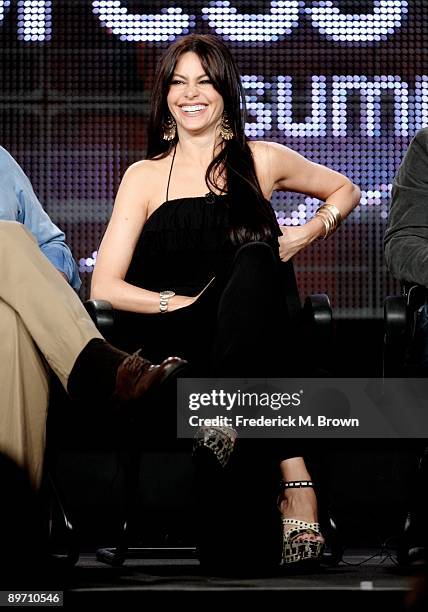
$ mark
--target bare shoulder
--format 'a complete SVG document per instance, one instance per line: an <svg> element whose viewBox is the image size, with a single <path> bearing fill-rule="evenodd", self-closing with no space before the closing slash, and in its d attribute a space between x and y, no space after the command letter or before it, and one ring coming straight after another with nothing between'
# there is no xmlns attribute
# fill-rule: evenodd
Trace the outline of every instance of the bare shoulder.
<svg viewBox="0 0 428 612"><path fill-rule="evenodd" d="M137 161L128 167L123 178L122 184L124 188L131 189L133 193L138 194L145 204L150 208L152 201L157 201L159 192L161 191L165 182L165 177L168 171L169 163L169 157L161 159Z"/></svg>
<svg viewBox="0 0 428 612"><path fill-rule="evenodd" d="M257 171L257 169L263 172L269 167L270 159L270 151L269 147L270 143L263 141L248 141L248 144L253 157L254 163Z"/></svg>
<svg viewBox="0 0 428 612"><path fill-rule="evenodd" d="M124 176L128 179L137 181L142 180L152 179L156 177L160 172L161 174L164 164L165 159L155 160L146 160L140 160L134 163L128 167L126 171Z"/></svg>
<svg viewBox="0 0 428 612"><path fill-rule="evenodd" d="M276 142L268 141L249 141L249 145L254 157L261 158L266 158L270 161L272 161L272 158L292 156L296 155L296 152L284 145Z"/></svg>
<svg viewBox="0 0 428 612"><path fill-rule="evenodd" d="M279 168L283 168L286 165L289 158L294 152L286 146L274 142L266 141L249 141L248 144L253 156L256 173L265 196L269 199L273 191L276 187L278 176Z"/></svg>
<svg viewBox="0 0 428 612"><path fill-rule="evenodd" d="M255 141L249 140L248 145L252 153L254 158L259 158L259 157L263 158L263 156L268 154L270 142L264 141Z"/></svg>
<svg viewBox="0 0 428 612"><path fill-rule="evenodd" d="M279 164L283 166L285 163L293 161L296 157L300 157L298 153L286 146L277 142L265 141L249 141L249 145L252 152L256 168L258 167L264 170L268 169L272 169L275 165Z"/></svg>

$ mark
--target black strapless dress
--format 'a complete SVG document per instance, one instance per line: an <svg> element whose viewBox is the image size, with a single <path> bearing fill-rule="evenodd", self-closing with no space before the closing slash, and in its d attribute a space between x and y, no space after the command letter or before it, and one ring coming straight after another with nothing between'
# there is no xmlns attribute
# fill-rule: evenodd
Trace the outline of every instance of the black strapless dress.
<svg viewBox="0 0 428 612"><path fill-rule="evenodd" d="M156 209L146 222L137 244L131 264L126 277L127 282L152 291L173 290L178 294L193 296L200 292L207 283L215 276L221 275L230 262L235 250L228 239L229 215L226 196L217 196L211 194L205 197L182 198L166 201Z"/></svg>
<svg viewBox="0 0 428 612"><path fill-rule="evenodd" d="M251 289L241 286L241 279L245 280L245 273L238 272L233 287L229 287L236 254L240 249L229 240L229 213L227 197L210 194L204 197L183 198L166 201L154 211L145 223L125 279L129 283L152 291L173 290L178 294L192 296L197 295L215 276L215 280L192 306L161 314L148 314L122 313L118 314L122 347L130 352L142 347L144 356L156 362L175 353L187 359L192 366L191 373L196 376L208 376L214 374L243 375L242 358L263 348L263 364L272 362L279 337L274 327L271 308L279 310L278 301L279 283L272 281L276 295L268 299L268 305L257 304L259 297L273 291L257 287L257 280L253 285L253 263L247 281ZM274 372L265 368L263 372L254 367L255 363L252 358L252 372L245 370L245 376L275 376ZM213 359L220 362L224 351L228 351L228 365L224 372L213 366ZM271 257L275 258L274 266L280 264L276 235L270 245ZM234 369L232 361L240 359L240 371ZM251 321L252 306L259 308ZM264 329L255 330L264 318ZM229 313L235 308L239 310L235 317ZM218 313L221 303L223 315ZM231 340L237 347L231 349ZM266 317L260 315L260 308Z"/></svg>
<svg viewBox="0 0 428 612"><path fill-rule="evenodd" d="M195 296L215 277L214 281L191 306L165 313L147 314L117 312L119 332L116 344L131 353L141 347L145 357L157 363L169 355L178 355L188 360L190 367L186 376L201 377L219 376L242 377L286 377L291 374L286 359L296 361L296 349L284 350L284 344L293 345L294 326L288 324L287 311L290 307L289 295L296 297L295 274L290 275L293 285L285 286L278 251L277 235L268 243L250 243L241 247L234 246L229 238L229 213L227 196L208 196L168 200L155 210L145 223L125 279L129 283L152 291L173 290L178 294ZM301 455L299 443L296 447L291 440L270 440L258 440L258 448L273 468L283 458ZM249 445L249 455L253 452L254 440L246 440L242 447Z"/></svg>
<svg viewBox="0 0 428 612"><path fill-rule="evenodd" d="M122 347L131 352L142 346L144 356L157 363L169 355L179 355L189 361L188 377L232 376L240 378L286 376L290 374L285 359L297 359L292 339L294 331L287 318L288 295L297 295L294 274L290 275L292 282L286 284L280 270L277 236L268 244L255 242L236 248L229 239L229 212L227 196L208 196L168 200L155 210L145 223L125 279L129 283L153 291L174 290L177 294L195 296L215 277L214 281L191 306L162 314L117 313L127 342ZM275 502L277 494L278 468L281 459L303 455L300 441L278 439L240 439L227 471L210 462L196 464L197 499L199 505L197 535L199 548L211 557L220 549L223 564L225 536L230 549L230 533L233 533L235 549L245 555L249 544L248 558L278 561L281 527ZM169 402L160 400L161 410L152 412L154 420L160 413L162 420L161 426L151 426L147 412L141 434L149 431L149 438L166 438L169 445L176 444L175 415L166 413ZM243 502L248 494L252 492L252 512L243 512ZM261 528L254 531L254 519ZM173 431L166 435L168 422Z"/></svg>

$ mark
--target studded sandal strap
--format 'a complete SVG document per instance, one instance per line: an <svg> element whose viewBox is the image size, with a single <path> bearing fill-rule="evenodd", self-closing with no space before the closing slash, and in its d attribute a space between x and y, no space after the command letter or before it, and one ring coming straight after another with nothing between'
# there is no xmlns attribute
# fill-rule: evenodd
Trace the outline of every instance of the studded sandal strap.
<svg viewBox="0 0 428 612"><path fill-rule="evenodd" d="M284 489L293 488L311 488L315 487L313 481L309 480L300 480L296 481L282 481L282 486Z"/></svg>
<svg viewBox="0 0 428 612"><path fill-rule="evenodd" d="M300 530L305 529L309 529L315 532L320 532L320 524L317 522L308 522L296 519L282 517L282 521L283 525L289 525L295 527Z"/></svg>

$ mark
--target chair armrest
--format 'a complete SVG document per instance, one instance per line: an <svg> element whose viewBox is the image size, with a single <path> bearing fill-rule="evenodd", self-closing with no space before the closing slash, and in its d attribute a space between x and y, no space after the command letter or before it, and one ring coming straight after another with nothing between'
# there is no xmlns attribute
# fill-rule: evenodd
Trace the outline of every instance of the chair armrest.
<svg viewBox="0 0 428 612"><path fill-rule="evenodd" d="M406 296L386 296L384 303L384 340L385 346L390 346L400 344L405 341L405 337L408 329L407 322L407 303Z"/></svg>
<svg viewBox="0 0 428 612"><path fill-rule="evenodd" d="M428 290L426 286L419 285L412 283L403 283L402 288L403 294L406 299L406 303L408 310L415 311L424 304L428 297Z"/></svg>
<svg viewBox="0 0 428 612"><path fill-rule="evenodd" d="M413 365L411 356L415 338L418 313L419 307L425 302L427 294L427 288L414 284L403 284L403 295L386 297L384 303L384 336L383 359L383 373L385 377L401 376L411 374Z"/></svg>
<svg viewBox="0 0 428 612"><path fill-rule="evenodd" d="M103 300L86 300L84 305L89 315L102 335L107 338L112 336L114 328L114 310L110 302Z"/></svg>
<svg viewBox="0 0 428 612"><path fill-rule="evenodd" d="M330 301L327 294L310 294L305 300L303 309L305 321L316 327L318 333L327 334L328 336L331 332L332 320L332 310Z"/></svg>
<svg viewBox="0 0 428 612"><path fill-rule="evenodd" d="M333 323L332 310L329 298L326 294L311 294L305 299L302 311L305 352L303 356L305 368L305 375L320 376L329 376L333 366Z"/></svg>

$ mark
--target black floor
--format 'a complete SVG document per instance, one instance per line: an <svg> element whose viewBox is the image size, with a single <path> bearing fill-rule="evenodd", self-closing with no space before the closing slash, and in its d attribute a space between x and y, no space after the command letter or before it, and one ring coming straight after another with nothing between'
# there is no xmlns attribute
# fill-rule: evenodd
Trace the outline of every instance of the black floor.
<svg viewBox="0 0 428 612"><path fill-rule="evenodd" d="M322 567L307 573L280 570L266 574L240 575L238 567L233 575L207 575L194 559L128 559L123 567L115 568L99 563L93 554L82 554L77 565L66 573L58 587L64 589L64 607L76 609L88 605L104 605L111 604L122 609L136 609L149 602L159 605L173 603L191 604L200 602L205 607L219 602L223 605L238 600L244 605L268 603L267 597L278 597L284 601L284 606L296 605L303 610L322 607L331 610L378 610L384 609L401 611L428 609L428 600L420 593L425 579L418 573L400 568L391 555L372 550L347 551L343 561L337 567ZM416 606L410 604L414 599L418 602Z"/></svg>

